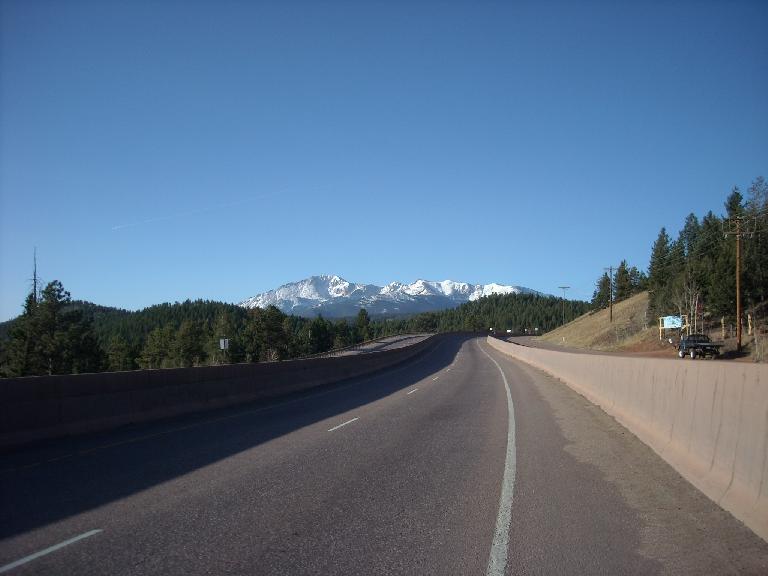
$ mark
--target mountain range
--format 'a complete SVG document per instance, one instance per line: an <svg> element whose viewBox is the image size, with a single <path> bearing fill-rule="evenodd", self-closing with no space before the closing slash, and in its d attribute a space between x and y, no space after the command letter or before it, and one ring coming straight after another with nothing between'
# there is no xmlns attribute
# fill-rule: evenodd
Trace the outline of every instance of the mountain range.
<svg viewBox="0 0 768 576"><path fill-rule="evenodd" d="M494 294L539 294L534 290L524 287L495 284L472 284L448 280L438 281L418 280L410 284L392 282L382 287L371 284L352 283L336 275L320 275L283 285L276 289L256 295L240 303L244 307L249 308L275 306L285 313L308 317L320 315L333 318L355 316L363 307L372 315L393 315L412 314L457 307L461 304Z"/></svg>

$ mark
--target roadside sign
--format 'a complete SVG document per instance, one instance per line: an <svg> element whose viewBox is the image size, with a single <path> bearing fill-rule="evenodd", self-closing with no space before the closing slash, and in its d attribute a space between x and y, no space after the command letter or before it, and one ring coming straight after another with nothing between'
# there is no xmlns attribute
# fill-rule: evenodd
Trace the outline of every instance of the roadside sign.
<svg viewBox="0 0 768 576"><path fill-rule="evenodd" d="M682 318L679 316L666 316L662 317L663 327L665 329L682 328Z"/></svg>

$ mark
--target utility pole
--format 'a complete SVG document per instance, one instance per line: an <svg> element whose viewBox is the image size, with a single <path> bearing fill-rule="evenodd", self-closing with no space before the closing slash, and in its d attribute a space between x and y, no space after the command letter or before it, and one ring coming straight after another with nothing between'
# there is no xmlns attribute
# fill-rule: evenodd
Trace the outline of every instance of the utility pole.
<svg viewBox="0 0 768 576"><path fill-rule="evenodd" d="M609 280L609 319L612 324L613 318L613 267L611 266L603 269L608 272Z"/></svg>
<svg viewBox="0 0 768 576"><path fill-rule="evenodd" d="M741 238L747 235L751 237L754 233L754 228L750 231L745 231L742 225L744 218L743 216L736 216L728 220L732 229L724 233L726 237L730 235L735 236L736 246L736 260L735 264L736 282L736 321L737 343L737 351L741 353L742 347L742 324L741 320L743 312L741 298Z"/></svg>
<svg viewBox="0 0 768 576"><path fill-rule="evenodd" d="M565 291L571 287L569 286L559 286L559 288L563 290L562 311L562 325L566 324L565 323Z"/></svg>

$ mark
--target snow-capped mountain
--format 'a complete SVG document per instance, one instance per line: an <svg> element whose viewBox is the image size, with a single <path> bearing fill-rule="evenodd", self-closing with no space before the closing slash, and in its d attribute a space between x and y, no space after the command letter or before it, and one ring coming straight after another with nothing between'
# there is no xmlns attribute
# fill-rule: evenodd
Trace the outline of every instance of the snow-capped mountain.
<svg viewBox="0 0 768 576"><path fill-rule="evenodd" d="M355 315L362 308L366 308L369 314L410 314L456 307L460 304L494 294L538 294L532 289L496 284L470 284L462 282L417 280L411 284L392 282L383 287L370 284L358 284L349 282L335 275L321 275L294 282L252 297L239 304L247 308L275 306L286 313L304 316L346 317Z"/></svg>

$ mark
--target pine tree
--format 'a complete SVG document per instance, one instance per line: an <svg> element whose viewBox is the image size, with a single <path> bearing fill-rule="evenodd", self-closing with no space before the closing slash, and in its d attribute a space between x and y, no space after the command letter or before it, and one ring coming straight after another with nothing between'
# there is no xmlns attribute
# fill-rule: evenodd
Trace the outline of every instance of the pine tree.
<svg viewBox="0 0 768 576"><path fill-rule="evenodd" d="M66 344L67 362L62 373L93 373L102 371L106 363L106 357L94 333L92 320L83 310L70 308L63 313L63 326L66 331L65 338Z"/></svg>
<svg viewBox="0 0 768 576"><path fill-rule="evenodd" d="M679 234L678 242L679 242L683 250L684 255L687 257L691 256L698 239L701 229L698 219L692 212L686 218L685 223Z"/></svg>
<svg viewBox="0 0 768 576"><path fill-rule="evenodd" d="M61 324L63 308L71 300L70 295L59 281L53 281L46 286L42 292L40 301L37 311L40 349L47 374L58 374L67 373L67 363L66 338L63 333Z"/></svg>
<svg viewBox="0 0 768 576"><path fill-rule="evenodd" d="M248 315L243 330L243 350L246 362L258 362L261 355L261 337L259 333L259 329L262 323L260 317L264 314L261 308L253 308L248 311Z"/></svg>
<svg viewBox="0 0 768 576"><path fill-rule="evenodd" d="M744 268L743 283L745 300L750 307L768 301L768 182L762 177L758 177L751 185L748 191L748 199L746 203L746 224L747 229L755 232L744 242Z"/></svg>
<svg viewBox="0 0 768 576"><path fill-rule="evenodd" d="M649 307L653 314L660 316L664 314L669 306L668 301L668 287L670 284L671 258L670 260L671 252L670 240L665 228L662 227L656 240L653 246L649 266L648 280L649 296Z"/></svg>
<svg viewBox="0 0 768 576"><path fill-rule="evenodd" d="M6 357L3 372L4 376L9 377L46 374L45 363L39 348L39 334L37 310L37 299L33 291L26 298L22 315L15 319L9 333L10 337L5 350Z"/></svg>
<svg viewBox="0 0 768 576"><path fill-rule="evenodd" d="M204 348L201 336L201 327L200 323L189 320L184 320L177 331L173 353L176 365L180 367L189 367L198 366L202 364L205 358Z"/></svg>
<svg viewBox="0 0 768 576"><path fill-rule="evenodd" d="M647 286L647 276L635 266L632 266L629 270L629 274L631 289L633 295L645 290L646 290Z"/></svg>
<svg viewBox="0 0 768 576"><path fill-rule="evenodd" d="M743 196L738 187L734 187L731 193L726 200L725 204L726 212L728 218L733 218L745 215L744 214Z"/></svg>
<svg viewBox="0 0 768 576"><path fill-rule="evenodd" d="M735 273L735 243L734 238L730 237L718 244L718 250L713 261L713 267L710 273L709 305L712 312L719 317L734 317L736 308L735 294L736 290Z"/></svg>
<svg viewBox="0 0 768 576"><path fill-rule="evenodd" d="M34 291L27 296L22 316L15 320L10 332L10 339L5 352L6 358L3 373L8 376L17 376L97 372L103 369L104 355L94 332L92 318L81 309L71 305L71 297L59 281L50 282L37 298Z"/></svg>
<svg viewBox="0 0 768 576"><path fill-rule="evenodd" d="M437 315L433 313L425 313L418 316L413 323L413 331L416 332L426 333L435 332L438 330L437 321Z"/></svg>
<svg viewBox="0 0 768 576"><path fill-rule="evenodd" d="M108 369L111 371L122 371L134 369L134 363L131 350L127 341L119 334L115 334L109 341L106 352Z"/></svg>
<svg viewBox="0 0 768 576"><path fill-rule="evenodd" d="M358 336L358 341L365 341L370 339L370 318L366 309L365 308L361 308L357 316L356 325Z"/></svg>
<svg viewBox="0 0 768 576"><path fill-rule="evenodd" d="M171 351L174 346L174 335L172 327L168 325L161 328L159 327L151 331L148 335L140 356L139 363L142 368L149 369L155 369L171 367L172 363L171 355Z"/></svg>
<svg viewBox="0 0 768 576"><path fill-rule="evenodd" d="M265 361L278 361L286 358L289 351L287 333L283 324L287 316L274 306L270 306L252 316L253 325L250 330L254 342L250 343L252 349L257 349L259 353L259 359Z"/></svg>
<svg viewBox="0 0 768 576"><path fill-rule="evenodd" d="M611 280L608 274L604 273L598 280L596 284L596 288L592 300L592 308L596 310L608 307L610 303L611 293Z"/></svg>
<svg viewBox="0 0 768 576"><path fill-rule="evenodd" d="M735 240L734 236L729 236L719 243L713 261L714 266L711 275L711 284L709 294L709 302L711 311L717 316L734 318L736 309L736 280L735 276L736 254ZM738 188L734 186L724 205L729 223L744 215L743 197Z"/></svg>
<svg viewBox="0 0 768 576"><path fill-rule="evenodd" d="M309 353L313 354L327 351L331 349L333 344L333 336L330 324L323 319L322 315L319 315L313 319L309 326Z"/></svg>
<svg viewBox="0 0 768 576"><path fill-rule="evenodd" d="M627 299L632 295L633 291L632 283L628 266L626 260L622 260L615 273L613 285L614 289L614 301L617 302Z"/></svg>
<svg viewBox="0 0 768 576"><path fill-rule="evenodd" d="M707 306L713 301L714 285L714 278L717 272L716 264L720 253L724 248L727 242L723 235L723 224L721 219L709 211L702 219L698 236L692 250L687 259L686 266L695 280L701 291L701 301L703 306Z"/></svg>
<svg viewBox="0 0 768 576"><path fill-rule="evenodd" d="M344 348L350 345L352 340L349 326L346 319L341 319L336 321L333 327L333 349L337 349Z"/></svg>

